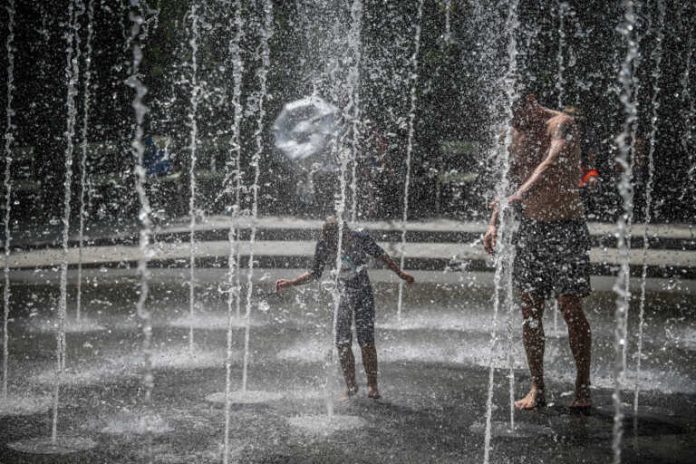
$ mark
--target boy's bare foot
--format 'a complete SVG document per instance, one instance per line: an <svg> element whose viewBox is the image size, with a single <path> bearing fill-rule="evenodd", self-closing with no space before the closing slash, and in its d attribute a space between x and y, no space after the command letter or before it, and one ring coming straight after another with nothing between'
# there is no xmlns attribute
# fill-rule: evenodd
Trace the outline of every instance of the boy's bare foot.
<svg viewBox="0 0 696 464"><path fill-rule="evenodd" d="M368 390L367 394L368 398L373 399L379 399L382 397L381 396L377 387L375 386L368 386Z"/></svg>
<svg viewBox="0 0 696 464"><path fill-rule="evenodd" d="M588 386L582 385L576 389L576 396L572 403L569 406L570 410L574 412L583 413L588 412L591 408L592 404L590 391Z"/></svg>
<svg viewBox="0 0 696 464"><path fill-rule="evenodd" d="M592 405L591 406L591 401L587 400L583 400L575 399L569 406L571 412L583 413L587 412L591 409Z"/></svg>
<svg viewBox="0 0 696 464"><path fill-rule="evenodd" d="M545 396L543 390L533 385L527 395L523 398L519 400L514 403L516 408L520 410L532 410L546 405Z"/></svg>

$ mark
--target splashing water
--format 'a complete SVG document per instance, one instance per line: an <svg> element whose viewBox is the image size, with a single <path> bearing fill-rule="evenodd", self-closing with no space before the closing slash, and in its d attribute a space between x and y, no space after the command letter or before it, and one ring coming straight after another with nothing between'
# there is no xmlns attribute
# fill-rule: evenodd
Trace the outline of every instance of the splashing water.
<svg viewBox="0 0 696 464"><path fill-rule="evenodd" d="M635 192L633 183L634 177L634 170L637 155L635 142L637 138L639 121L637 114L629 126L628 139L629 140L628 169L630 175L628 187L630 191L630 203L625 205L626 217L626 237L625 244L627 248L626 254L630 255L631 244L633 235L634 211L634 194ZM632 99L636 105L636 111L639 104L639 94L641 90L641 83L638 72L642 59L642 55L639 51L641 42L643 38L641 31L634 27L636 47L637 52L631 63L632 95ZM623 347L622 353L623 359L622 364L626 367L626 363L628 348L628 341L626 337L626 342ZM630 280L631 276L630 271L625 274L625 288L629 290L629 306L630 304ZM634 16L637 18L641 16L641 2L634 5ZM625 319L624 324L627 331L629 313L628 309L624 314Z"/></svg>
<svg viewBox="0 0 696 464"><path fill-rule="evenodd" d="M572 37L576 40L585 40L587 36L586 32L584 31L577 14L571 9L570 4L568 10L569 17L574 33ZM577 65L578 54L585 53L582 49L582 45L578 47L579 46L572 41L568 41L566 44L567 56L567 67L571 68ZM574 89L574 105L579 106L581 101L582 87L584 83L580 82Z"/></svg>
<svg viewBox="0 0 696 464"><path fill-rule="evenodd" d="M553 314L553 332L555 336L559 336L558 318L559 310L558 303L557 299L554 298L551 303L551 310Z"/></svg>
<svg viewBox="0 0 696 464"><path fill-rule="evenodd" d="M445 25L444 40L447 45L451 42L451 24L452 4L452 0L445 0Z"/></svg>
<svg viewBox="0 0 696 464"><path fill-rule="evenodd" d="M139 241L140 253L138 261L138 273L140 277L140 290L136 307L136 312L142 323L143 336L142 349L144 369L142 381L145 392L145 405L149 407L154 384L151 344L152 329L151 314L146 305L149 292L150 272L148 268L148 264L153 252L150 245L152 233L151 209L145 188L146 180L146 170L143 165L144 146L143 141L143 122L148 109L142 101L148 90L138 77L141 62L143 55L141 43L146 35L146 31L144 27L143 5L139 2L133 6L138 8L137 13L133 11L129 12L129 17L132 24L130 38L130 42L133 50L132 73L127 80L127 84L136 91L132 104L135 114L135 129L131 144L132 152L135 158L135 170L136 176L135 183L140 205L139 219L141 224ZM146 450L148 462L152 462L152 435L154 423L144 420L145 415L141 420L146 438Z"/></svg>
<svg viewBox="0 0 696 464"><path fill-rule="evenodd" d="M336 384L336 354L335 342L337 335L338 312L341 304L340 272L342 267L342 257L344 246L343 236L346 225L343 218L346 216L348 187L347 183L348 165L352 162L354 169L356 161L355 143L352 143L351 149L346 149L345 140L348 135L347 130L341 130L339 136L331 140L330 148L331 158L338 162L338 189L334 196L334 206L335 216L338 221L338 234L336 258L330 279L322 283L331 295L332 311L331 339L323 346L325 350L324 363L325 380L324 389L324 397L327 414L324 419L330 423L343 420L345 416L335 416L332 387ZM348 47L354 61L360 49L360 27L358 23L362 21L362 1L353 1L351 8L351 21ZM330 69L328 76L332 98L337 101L341 93L339 90L344 84L339 76L341 61L348 58L342 56L338 57L328 53L328 65ZM357 116L359 109L359 100L356 99L359 81L358 69L351 67L347 77L349 89L348 95L349 101L344 111L349 117ZM352 183L353 209L351 216L355 213L357 188L353 189ZM357 136L356 129L357 120L353 119L353 137ZM331 33L334 40L337 34L335 29ZM351 65L360 66L356 61Z"/></svg>
<svg viewBox="0 0 696 464"><path fill-rule="evenodd" d="M119 12L119 24L121 32L122 38L122 42L126 48L131 45L130 43L133 39L128 30L127 23L129 19L128 10L128 4L125 2L118 2ZM132 64L129 60L128 64L131 65Z"/></svg>
<svg viewBox="0 0 696 464"><path fill-rule="evenodd" d="M341 416L335 415L330 417L324 416L299 416L288 419L289 424L304 433L310 435L327 436L334 433L352 430L362 428L366 426L367 422L362 418L354 416Z"/></svg>
<svg viewBox="0 0 696 464"><path fill-rule="evenodd" d="M197 5L194 1L191 6L191 37L189 43L191 47L191 84L192 88L190 102L189 120L190 128L190 142L189 146L190 156L190 169L189 173L190 183L189 214L190 218L189 231L189 311L192 322L195 314L195 238L196 216L195 206L196 188L196 177L195 173L197 158L198 129L197 122L197 117L200 89L198 81L198 45L199 35ZM189 351L194 352L194 330L192 324L189 329Z"/></svg>
<svg viewBox="0 0 696 464"><path fill-rule="evenodd" d="M69 33L65 36L68 44L66 51L67 58L65 70L67 78L67 95L66 102L67 112L66 147L64 155L66 172L64 182L62 245L63 257L61 265L59 311L59 360L62 370L65 366L65 319L67 311L67 278L71 205L73 168L73 160L75 147L74 140L76 130L77 108L75 102L78 93L80 52L79 23L79 18L85 11L84 3L80 0L75 0L69 9Z"/></svg>
<svg viewBox="0 0 696 464"><path fill-rule="evenodd" d="M410 63L412 70L411 74L410 103L410 108L408 118L408 132L406 156L406 174L405 178L401 230L400 257L400 268L404 270L405 260L406 231L409 209L409 191L410 185L411 163L413 148L413 141L415 133L415 122L417 99L418 71L418 62L420 47L422 27L423 9L424 1L420 0L418 4L418 10L416 20L414 43L414 48ZM397 315L399 322L402 316L403 296L404 282L400 279L399 284Z"/></svg>
<svg viewBox="0 0 696 464"><path fill-rule="evenodd" d="M110 419L105 427L101 428L101 433L112 435L156 435L173 431L171 427L164 419L157 415L144 414L138 411L131 411L124 409L115 417ZM151 453L146 451L146 456L151 460Z"/></svg>
<svg viewBox="0 0 696 464"><path fill-rule="evenodd" d="M229 157L225 165L226 170L223 182L225 193L234 193L235 204L239 209L240 205L242 186L241 147L240 140L241 123L243 115L243 107L241 102L242 92L242 79L244 71L244 64L241 55L241 42L244 36L243 22L241 8L241 0L236 0L234 4L235 12L233 22L231 26L236 31L228 47L233 74L232 103L234 110L233 123L231 129L231 135L229 143ZM241 314L237 309L237 318Z"/></svg>
<svg viewBox="0 0 696 464"><path fill-rule="evenodd" d="M694 192L694 184L696 181L696 157L691 149L691 145L693 137L693 119L695 111L696 100L692 94L690 85L691 75L691 69L693 61L694 39L694 34L693 30L689 29L688 34L686 55L685 60L685 68L681 80L682 89L681 92L684 107L688 109L684 113L684 135L681 139L682 148L687 156L688 161L687 178L688 180L686 184L688 187L683 189L680 197L680 201L685 201L689 193Z"/></svg>
<svg viewBox="0 0 696 464"><path fill-rule="evenodd" d="M494 276L493 328L491 333L490 352L490 358L484 439L484 463L488 464L490 460L492 431L493 394L494 386L495 360L494 355L498 338L497 329L499 312L502 300L511 295L511 265L513 260L511 239L512 235L508 229L512 227L511 216L508 211L507 194L510 187L509 171L510 167L509 154L509 148L512 142L512 129L511 124L512 116L511 105L518 97L515 86L517 75L517 43L515 35L519 27L518 12L518 2L515 0L509 3L504 30L508 31L508 42L507 46L508 66L503 81L506 100L504 107L506 108L503 126L505 130L505 141L504 146L499 148L500 170L500 181L496 188L497 197L501 199L500 203L498 235L495 253L495 260L496 268ZM514 427L514 398L511 383L511 413L511 427ZM503 283L507 284L509 288L503 296ZM512 370L512 360L508 359L509 365ZM510 319L512 316L512 308L510 308ZM508 300L507 304L512 305L512 301ZM513 382L512 374L509 382Z"/></svg>
<svg viewBox="0 0 696 464"><path fill-rule="evenodd" d="M77 284L76 295L76 320L79 322L81 318L82 294L82 268L85 224L86 215L85 200L85 194L87 183L87 153L89 120L90 110L91 61L92 57L92 43L94 32L94 0L88 0L88 4L87 8L88 16L84 79L83 106L83 112L81 134L80 180L79 213L78 246Z"/></svg>
<svg viewBox="0 0 696 464"><path fill-rule="evenodd" d="M140 204L139 218L141 225L139 239L140 255L138 261L138 272L140 279L140 289L139 296L136 306L136 312L142 323L143 337L142 350L144 361L144 367L143 384L145 388L145 400L149 403L153 387L151 340L152 329L151 315L146 305L149 294L149 282L151 274L148 268L149 261L153 254L151 243L152 230L151 209L148 197L145 189L146 181L146 170L143 165L144 146L143 141L143 123L149 108L142 102L148 90L138 77L139 70L143 55L141 45L136 42L141 37L142 31L141 26L143 19L139 14L131 13L130 19L132 23L131 37L133 51L132 74L126 82L135 92L132 105L135 113L135 128L134 137L131 143L132 152L135 158L136 167L135 172L135 184Z"/></svg>
<svg viewBox="0 0 696 464"><path fill-rule="evenodd" d="M3 301L3 348L2 396L3 400L7 400L8 394L9 335L8 330L10 291L9 268L11 236L10 228L11 208L11 167L13 155L12 146L14 140L13 127L13 117L14 111L12 106L14 85L14 50L15 0L10 0L7 7L8 17L8 35L6 41L6 46L8 65L7 69L6 106L6 127L4 137L5 168L3 185L5 192L4 231L4 278Z"/></svg>
<svg viewBox="0 0 696 464"><path fill-rule="evenodd" d="M642 266L639 306L639 320L636 365L636 378L633 407L634 411L634 428L637 427L640 387L641 368L643 352L643 338L645 323L646 283L647 279L647 254L649 246L649 227L652 217L652 196L655 166L654 159L656 140L658 128L659 96L661 91L660 84L662 69L665 18L666 14L666 8L664 0L658 0L658 19L656 45L653 51L654 68L652 73L653 85L653 91L651 103L652 108L651 127L649 136L648 165L648 177L646 181L644 215Z"/></svg>
<svg viewBox="0 0 696 464"><path fill-rule="evenodd" d="M233 91L232 102L234 109L234 113L232 131L232 135L230 139L230 144L232 152L232 162L229 171L234 172L235 177L234 194L236 210L232 212L234 217L238 216L241 206L242 176L240 135L243 110L241 102L241 88L244 69L241 53L240 45L244 35L241 6L241 2L237 2L235 6L235 26L237 31L230 45L230 52L233 68ZM239 319L241 311L240 288L240 275L239 271L241 252L237 246L236 259L237 272L235 274L235 306L237 319Z"/></svg>
<svg viewBox="0 0 696 464"><path fill-rule="evenodd" d="M284 393L261 391L245 391L247 392L237 391L234 392L230 391L229 395L225 392L214 393L205 397L206 401L213 403L222 403L226 405L229 400L230 407L233 404L239 405L243 405L259 404L279 401L286 397Z"/></svg>
<svg viewBox="0 0 696 464"><path fill-rule="evenodd" d="M328 94L329 101L336 102L347 100L346 105L342 108L345 125L339 125L340 115L337 109L331 119L327 118L324 131L327 136L324 154L330 162L315 163L310 173L310 184L313 172L325 171L336 173L333 211L338 221L338 239L336 261L331 267L330 278L320 283L331 295L332 315L331 340L319 344L318 352L322 354L325 378L323 394L328 422L337 421L339 416L334 415L333 393L332 388L336 382L336 362L334 341L336 337L336 324L341 298L339 275L341 267L341 257L344 246L343 237L346 215L351 221L358 215L356 167L359 140L360 96L360 71L362 48L361 34L363 11L363 0L353 0L350 4L350 23L347 32L340 21L328 26L315 27L310 18L314 10L319 9L328 17L341 18L345 12L344 6L337 3L313 1L298 2L298 8L301 12L308 48L313 51L312 59L319 58L320 66L315 63L306 71L316 94L322 90ZM348 167L352 163L353 177L349 186L347 181ZM349 187L352 195L352 205L347 215L348 193Z"/></svg>
<svg viewBox="0 0 696 464"><path fill-rule="evenodd" d="M77 114L75 102L79 77L79 61L77 54L79 47L79 16L84 13L84 5L81 0L76 0L70 3L68 10L69 23L66 38L67 43L66 54L67 98L66 96L67 118L65 161L64 200L62 241L62 250L63 256L60 269L60 295L58 313L57 347L56 351L57 363L57 378L61 377L65 368L66 339L65 332L65 323L67 303L67 283L69 230L71 207L72 164L73 164L75 126ZM57 436L58 406L59 400L59 382L55 382L54 395L52 430L51 440L55 443Z"/></svg>
<svg viewBox="0 0 696 464"><path fill-rule="evenodd" d="M339 129L338 122L338 108L315 95L286 104L275 121L273 127L275 138L275 145L291 161L308 163L313 161L328 168L332 163L332 157L326 155L326 149Z"/></svg>
<svg viewBox="0 0 696 464"><path fill-rule="evenodd" d="M615 317L615 345L614 390L612 397L615 411L614 418L612 447L614 464L621 463L621 444L623 433L623 416L621 394L626 365L627 325L627 315L629 307L630 293L628 277L630 272L629 265L629 250L627 241L629 220L633 202L633 191L631 187L632 167L629 158L632 147L633 140L629 140L637 117L637 107L635 99L635 61L638 54L638 45L635 33L636 17L632 0L623 0L624 16L619 30L627 45L627 51L619 75L621 89L620 100L623 105L625 116L623 131L616 139L620 154L616 159L622 168L619 186L619 191L623 200L624 213L620 216L617 226L618 248L621 259L621 266L613 289L617 295Z"/></svg>
<svg viewBox="0 0 696 464"><path fill-rule="evenodd" d="M237 0L234 5L235 11L233 25L235 33L229 45L233 71L233 81L232 104L234 108L234 112L230 143L230 157L226 164L227 171L224 182L226 191L234 190L235 203L232 210L232 224L228 233L229 250L228 259L228 292L227 299L228 311L225 370L225 394L224 445L223 464L228 464L230 456L231 400L232 371L233 351L233 310L236 315L236 320L240 319L240 251L237 241L237 227L235 223L239 213L241 189L241 157L240 132L242 116L241 93L242 76L244 71L240 45L244 33L242 17L242 9L241 0Z"/></svg>
<svg viewBox="0 0 696 464"><path fill-rule="evenodd" d="M226 374L225 381L225 422L224 449L223 462L226 464L229 462L231 417L230 411L231 405L231 386L232 380L231 376L233 356L233 321L235 320L233 316L234 301L239 301L239 288L237 284L239 265L236 259L237 252L236 239L236 230L234 226L230 228L228 237L230 249L228 260L228 318L227 329L225 369ZM237 4L237 11L241 8Z"/></svg>
<svg viewBox="0 0 696 464"><path fill-rule="evenodd" d="M511 242L507 241L505 243L508 247L508 256L504 275L505 277L504 285L506 290L505 297L505 302L508 307L507 324L507 351L509 386L509 410L510 422L509 426L511 431L515 431L515 409L514 405L515 399L515 376L514 343L514 330L517 313L514 302L513 285L513 272L514 250ZM508 228L514 228L515 222L511 221ZM511 237L514 230L509 230L507 235Z"/></svg>
<svg viewBox="0 0 696 464"><path fill-rule="evenodd" d="M558 37L557 66L557 72L555 86L558 93L557 109L561 110L563 106L565 87L564 70L565 72L564 53L566 46L565 19L569 6L566 2L560 1L557 3L558 23Z"/></svg>
<svg viewBox="0 0 696 464"><path fill-rule="evenodd" d="M270 66L270 53L269 42L272 34L273 8L271 0L263 0L263 7L264 17L261 32L261 42L260 46L262 63L257 72L260 96L258 100L257 117L257 125L255 133L256 149L250 162L254 170L254 178L252 186L251 234L249 244L249 261L248 265L245 322L244 351L242 381L242 391L246 393L247 387L249 354L250 324L252 302L254 262L254 247L257 230L258 210L258 198L261 156L263 152L263 136L264 122L266 113L264 103L268 96L267 85L267 79Z"/></svg>
<svg viewBox="0 0 696 464"><path fill-rule="evenodd" d="M351 188L352 201L351 214L351 222L355 223L357 219L358 203L357 172L357 155L359 148L359 123L361 115L360 100L360 65L362 53L361 46L362 48L361 36L363 9L362 0L354 0L351 9L351 26L348 37L349 49L351 53L351 64L348 78L349 102L347 110L353 110L349 112L352 122L351 155L352 165Z"/></svg>
<svg viewBox="0 0 696 464"><path fill-rule="evenodd" d="M78 452L83 452L96 447L97 443L91 439L65 436L60 438L59 443L48 441L43 438L35 438L23 440L19 442L8 444L8 447L22 453L44 455L66 455Z"/></svg>
<svg viewBox="0 0 696 464"><path fill-rule="evenodd" d="M332 336L327 348L325 362L326 381L325 386L325 397L327 412L327 416L330 418L334 417L333 394L331 388L335 383L335 377L334 342L337 336L337 331L338 313L341 301L340 286L340 273L342 265L343 238L344 224L342 219L345 212L346 204L346 194L347 188L346 181L348 158L344 152L339 155L340 167L340 188L336 200L336 216L338 220L338 241L336 250L336 258L332 285L330 290L333 302L333 312L331 336ZM340 149L340 147L336 147L333 149Z"/></svg>

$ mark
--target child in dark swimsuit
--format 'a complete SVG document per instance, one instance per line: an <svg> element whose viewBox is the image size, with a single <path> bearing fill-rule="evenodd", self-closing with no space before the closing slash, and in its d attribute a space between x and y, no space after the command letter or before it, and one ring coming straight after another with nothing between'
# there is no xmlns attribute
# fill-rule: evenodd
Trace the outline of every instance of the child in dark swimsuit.
<svg viewBox="0 0 696 464"><path fill-rule="evenodd" d="M355 377L355 362L351 346L352 342L351 321L355 320L358 343L361 348L363 364L366 372L369 398L376 399L380 397L377 382L377 356L374 338L375 307L373 293L367 270L368 260L370 256L381 260L395 273L409 284L414 282L413 276L401 270L389 255L364 231L352 231L344 223L342 227L341 266L338 277L340 300L336 322L336 344L346 384L346 396L349 397L357 393L358 389ZM323 225L320 239L316 246L312 270L307 272L292 280L281 279L276 282L276 290L306 283L320 278L326 265L335 265L338 245L339 227L338 221L333 217L329 217Z"/></svg>

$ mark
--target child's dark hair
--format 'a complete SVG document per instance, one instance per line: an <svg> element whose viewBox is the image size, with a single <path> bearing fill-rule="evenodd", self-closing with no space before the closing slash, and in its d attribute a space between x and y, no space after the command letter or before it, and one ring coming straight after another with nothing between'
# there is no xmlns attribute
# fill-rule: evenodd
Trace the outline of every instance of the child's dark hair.
<svg viewBox="0 0 696 464"><path fill-rule="evenodd" d="M338 219L334 216L330 216L326 218L321 230L321 240L327 245L329 249L335 252L338 247L338 242L339 224ZM346 223L342 221L343 245L345 242L350 230Z"/></svg>

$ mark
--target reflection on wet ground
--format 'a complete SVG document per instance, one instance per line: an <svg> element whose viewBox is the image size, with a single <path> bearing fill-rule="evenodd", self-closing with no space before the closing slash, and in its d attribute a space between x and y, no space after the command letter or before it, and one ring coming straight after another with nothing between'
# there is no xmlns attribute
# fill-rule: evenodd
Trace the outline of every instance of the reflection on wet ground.
<svg viewBox="0 0 696 464"><path fill-rule="evenodd" d="M376 290L378 312L377 333L382 399L375 401L365 398L364 374L357 369L361 389L355 400L335 403L335 420L326 419L323 361L330 338L330 298L313 286L278 297L257 297L269 304L252 313L248 393L240 393L243 344L243 320L233 322L231 454L239 462L325 463L338 462L460 463L482 461L491 318L488 291L425 283L408 290L402 321L396 319L394 285L378 283ZM139 377L142 367L141 332L134 314L135 285L128 280L83 287L85 320L68 333L67 376L55 378L55 339L50 328L57 288L36 283L14 287L13 319L10 325L10 392L23 400L22 408L0 407L0 462L31 463L48 461L8 444L51 436L50 391L57 380L62 386L58 425L60 436L94 440L95 448L65 456L52 456L50 462L125 462L196 463L221 462L225 418L219 392L225 391L226 296L217 291L216 282L200 282L195 317L188 320L188 288L177 282L155 284L150 302L154 313L153 354L155 385L150 408L143 405ZM550 406L542 410L516 414L516 429L509 429L507 351L513 349L517 395L524 394L529 378L518 332L509 346L505 333L492 362L498 366L494 401L492 462L610 462L612 433L613 294L595 293L585 305L594 330L593 376L595 409L588 417L571 415L565 405L572 399L573 364L566 336L548 337L546 358ZM696 366L693 360L693 295L656 293L649 296L639 413L636 419L627 403L623 462L690 462L696 447ZM634 344L629 345L629 364L624 401L632 404L634 352ZM195 348L188 350L189 322L193 322ZM338 400L342 386L337 382L331 389ZM550 309L546 324L553 324Z"/></svg>

